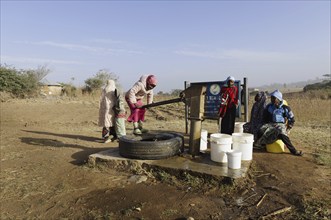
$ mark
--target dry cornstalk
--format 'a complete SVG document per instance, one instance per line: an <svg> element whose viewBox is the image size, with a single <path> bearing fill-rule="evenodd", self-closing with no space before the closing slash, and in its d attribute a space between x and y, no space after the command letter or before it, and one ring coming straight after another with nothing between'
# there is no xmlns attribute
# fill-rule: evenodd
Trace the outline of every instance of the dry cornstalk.
<svg viewBox="0 0 331 220"><path fill-rule="evenodd" d="M249 196L245 199L242 201L245 202L246 201L252 197L257 195L257 193L255 193Z"/></svg>
<svg viewBox="0 0 331 220"><path fill-rule="evenodd" d="M267 195L267 194L266 192L256 205L257 208L260 204L261 204L263 200Z"/></svg>
<svg viewBox="0 0 331 220"><path fill-rule="evenodd" d="M286 212L291 210L291 207L286 207L281 209L280 209L273 212L267 215L263 216L262 215L262 220L264 220L266 218L276 215Z"/></svg>
<svg viewBox="0 0 331 220"><path fill-rule="evenodd" d="M270 176L272 174L268 173L264 173L266 174L261 174L255 177L258 178L264 176Z"/></svg>

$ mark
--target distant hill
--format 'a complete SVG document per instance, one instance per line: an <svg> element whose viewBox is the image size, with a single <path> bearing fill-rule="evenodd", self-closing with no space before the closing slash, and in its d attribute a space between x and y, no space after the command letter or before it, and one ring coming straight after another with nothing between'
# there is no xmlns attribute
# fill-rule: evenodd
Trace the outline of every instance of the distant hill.
<svg viewBox="0 0 331 220"><path fill-rule="evenodd" d="M331 80L324 80L324 81L312 84L309 84L304 87L303 90L303 91L307 92L306 91L314 90L327 89L331 89Z"/></svg>
<svg viewBox="0 0 331 220"><path fill-rule="evenodd" d="M322 83L330 80L321 79L317 78L319 79L303 81L291 83L286 83L280 84L282 83L276 83L268 85L265 85L258 87L255 88L258 89L261 91L273 91L276 89L278 89L284 91L303 90L303 89L305 86L315 84Z"/></svg>

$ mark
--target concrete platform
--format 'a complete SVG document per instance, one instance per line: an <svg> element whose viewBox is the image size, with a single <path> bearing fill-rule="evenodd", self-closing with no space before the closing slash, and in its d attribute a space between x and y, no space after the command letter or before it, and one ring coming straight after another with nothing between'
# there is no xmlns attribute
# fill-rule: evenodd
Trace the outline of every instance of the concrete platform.
<svg viewBox="0 0 331 220"><path fill-rule="evenodd" d="M241 165L241 169L230 169L227 167L227 163L219 163L211 161L210 156L210 152L200 153L202 154L194 158L185 151L182 155L160 160L139 160L124 158L119 155L119 147L116 148L111 148L111 149L94 154L90 155L88 161L91 166L95 166L99 163L107 163L111 167L123 171L130 171L142 169L147 171L153 169L163 170L172 174L186 172L190 173L191 175L202 176L211 176L220 179L226 180L226 182L245 177L252 161L242 161Z"/></svg>

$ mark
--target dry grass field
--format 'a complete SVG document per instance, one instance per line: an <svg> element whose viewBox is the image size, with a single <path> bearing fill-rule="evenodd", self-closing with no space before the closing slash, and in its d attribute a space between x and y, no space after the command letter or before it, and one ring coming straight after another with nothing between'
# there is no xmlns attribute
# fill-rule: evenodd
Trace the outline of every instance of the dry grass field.
<svg viewBox="0 0 331 220"><path fill-rule="evenodd" d="M90 167L85 163L89 155L110 148L118 147L118 143L103 144L101 138L101 130L97 125L99 95L89 96L28 99L2 99L1 106L1 171L0 175L1 193L1 219L186 219L191 216L195 219L331 219L331 188L330 184L331 172L331 136L331 91L325 90L306 93L292 93L284 94L296 117L296 123L290 135L294 144L305 153L303 157L296 157L289 154L273 154L254 150L252 166L246 180L230 185L218 185L207 180L188 176L180 179L165 173L159 173L157 177L147 173L132 173L110 169L106 166ZM184 110L183 102L148 109L146 127L154 131L176 131L185 135ZM216 122L205 120L202 126L210 133L218 132ZM137 175L147 175L147 182L138 183L131 179ZM155 101L173 98L156 96ZM127 123L127 132L132 133L132 126Z"/></svg>
<svg viewBox="0 0 331 220"><path fill-rule="evenodd" d="M323 164L330 167L331 165L331 102L331 90L323 90L304 93L292 93L284 95L290 106L294 112L296 120L295 131L291 134L291 138L296 141L298 145L308 149L312 154L318 164Z"/></svg>

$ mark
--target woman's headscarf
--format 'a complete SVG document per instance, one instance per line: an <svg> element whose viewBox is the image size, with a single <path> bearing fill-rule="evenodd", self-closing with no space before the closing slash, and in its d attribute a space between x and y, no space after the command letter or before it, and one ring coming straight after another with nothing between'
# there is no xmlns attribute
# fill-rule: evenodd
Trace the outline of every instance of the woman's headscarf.
<svg viewBox="0 0 331 220"><path fill-rule="evenodd" d="M257 105L265 105L266 103L267 96L266 96L265 92L261 91L257 93L255 97L255 101L260 104Z"/></svg>
<svg viewBox="0 0 331 220"><path fill-rule="evenodd" d="M146 80L147 84L153 85L156 86L157 84L157 80L155 76L153 75L149 75Z"/></svg>
<svg viewBox="0 0 331 220"><path fill-rule="evenodd" d="M106 81L108 82L107 83L105 88L104 89L105 92L107 93L113 91L115 91L116 87L115 85L115 81L111 79Z"/></svg>
<svg viewBox="0 0 331 220"><path fill-rule="evenodd" d="M279 100L279 101L283 101L282 94L279 90L276 90L269 95L272 96L273 96Z"/></svg>
<svg viewBox="0 0 331 220"><path fill-rule="evenodd" d="M251 117L250 122L243 126L246 132L254 134L254 138L256 141L259 128L262 126L263 122L263 114L266 104L267 96L265 92L261 91L257 93L255 97L255 102L253 105L251 112Z"/></svg>
<svg viewBox="0 0 331 220"><path fill-rule="evenodd" d="M230 80L234 82L235 82L235 78L233 76L229 76L226 80L226 82L227 84L229 80L230 82Z"/></svg>

